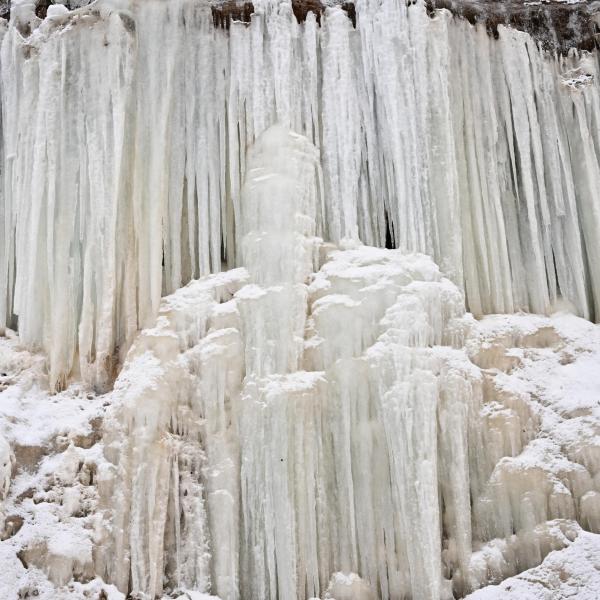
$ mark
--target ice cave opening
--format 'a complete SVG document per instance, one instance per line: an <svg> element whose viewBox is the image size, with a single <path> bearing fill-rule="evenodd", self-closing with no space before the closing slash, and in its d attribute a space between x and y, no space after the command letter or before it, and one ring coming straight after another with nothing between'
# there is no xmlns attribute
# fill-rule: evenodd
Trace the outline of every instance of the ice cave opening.
<svg viewBox="0 0 600 600"><path fill-rule="evenodd" d="M593 3L365 0L348 3L296 0L214 1L206 0L14 0L0 5L0 266L0 598L52 600L455 600L595 600L600 588L600 328L600 97L597 33L600 13Z"/></svg>

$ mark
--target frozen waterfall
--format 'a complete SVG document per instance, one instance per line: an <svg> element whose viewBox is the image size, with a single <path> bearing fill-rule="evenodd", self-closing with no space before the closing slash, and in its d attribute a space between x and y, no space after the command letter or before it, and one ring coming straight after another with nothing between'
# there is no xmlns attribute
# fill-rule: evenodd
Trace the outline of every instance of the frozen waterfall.
<svg viewBox="0 0 600 600"><path fill-rule="evenodd" d="M493 22L475 25L436 5L447 0L357 0L356 4L307 0L212 1L206 0L12 0L10 21L0 20L0 330L0 414L0 561L0 588L10 585L24 598L45 587L109 600L208 597L230 600L452 600L545 563L558 564L552 550L593 553L600 528L600 388L593 383L600 347L600 206L600 67L598 49L569 48Z"/></svg>
<svg viewBox="0 0 600 600"><path fill-rule="evenodd" d="M338 247L315 236L316 217L321 207L321 171L316 148L305 138L275 125L261 135L250 151L241 195L241 252L245 267L197 279L162 300L155 326L142 331L131 348L115 386L104 428L107 462L98 473L103 519L96 523L96 572L107 581L153 598L167 591L190 589L217 594L222 600L314 598L448 600L535 564L574 533L573 519L600 523L600 490L589 474L600 470L600 462L590 456L589 469L565 459L558 474L528 465L527 452L552 452L549 440L535 439L540 417L518 393L504 393L494 387L485 371L508 360L499 347L477 341L478 324L465 310L463 294L426 255L364 246L347 239ZM547 348L558 344L557 334L543 326L518 342L524 346Z"/></svg>
<svg viewBox="0 0 600 600"><path fill-rule="evenodd" d="M334 243L346 238L428 254L466 294L467 306L475 314L524 310L547 313L559 299L568 301L579 315L595 320L600 310L600 212L595 198L600 185L598 54L583 52L556 57L542 51L528 34L500 27L498 40L442 10L429 17L420 1L414 5L396 0L367 0L357 3L353 22L342 6L330 6L298 23L289 2L256 1L251 19L240 7L237 21L199 0L98 1L70 12L55 7L41 24L21 0L10 24L2 30L1 66L2 140L2 180L0 266L0 324L18 324L21 337L30 346L44 348L50 357L52 381L59 390L72 373L106 390L139 328L152 324L163 296L196 277L240 265L241 189L247 166L246 150L268 125L278 122L311 140L320 149L323 193L317 216L317 234Z"/></svg>
<svg viewBox="0 0 600 600"><path fill-rule="evenodd" d="M154 596L162 591L164 571L168 587L211 590L223 598L310 598L324 593L333 572L358 572L370 582L357 598L419 598L453 597L442 575L442 516L457 552L452 561L461 586L467 587L471 549L469 480L480 486L478 456L468 456L482 433L475 425L482 397L481 376L462 348L472 319L465 314L461 293L426 256L358 246L338 252L313 236L320 196L318 153L309 141L275 126L260 137L248 157L247 178L242 190L242 246L245 268L195 281L163 300L155 329L146 329L134 343L115 388L116 407L108 425L109 455L116 465L107 476L107 501L117 506L113 524L108 526L103 574L126 589L130 571L133 590Z"/></svg>

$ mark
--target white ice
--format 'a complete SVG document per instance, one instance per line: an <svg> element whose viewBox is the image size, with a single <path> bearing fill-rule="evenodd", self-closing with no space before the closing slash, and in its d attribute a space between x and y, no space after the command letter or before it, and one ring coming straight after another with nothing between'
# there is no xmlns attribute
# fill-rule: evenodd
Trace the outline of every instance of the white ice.
<svg viewBox="0 0 600 600"><path fill-rule="evenodd" d="M586 401L578 397L574 414L566 414L553 390L576 384L580 375L590 382L584 396L592 400L598 389L589 379L593 361L572 351L587 338L586 347L600 353L598 327L574 317L505 316L476 321L465 310L462 293L426 255L368 247L345 240L340 249L320 241L313 228L320 181L318 154L306 139L276 127L266 132L250 151L242 198L242 256L248 266L194 281L163 300L155 327L143 331L132 346L115 386L105 427L106 464L100 501L106 517L96 569L103 579L153 596L169 590L193 589L225 599L347 597L356 600L405 597L436 600L467 592L540 563L549 551L566 547L577 535L577 522L596 532L600 527L600 463L595 448L599 420L585 413ZM565 379L560 387L552 383L545 370ZM586 442L575 441L589 427Z"/></svg>
<svg viewBox="0 0 600 600"><path fill-rule="evenodd" d="M596 538L584 530L600 532L599 328L572 314L547 315L560 308L592 320L600 314L598 53L548 57L527 34L501 28L499 41L442 11L429 19L421 2L367 0L358 4L356 30L339 5L326 8L319 28L312 13L299 25L288 2L257 0L251 23L215 29L209 4L184 0L100 0L72 11L55 5L42 23L28 1L18 0L11 22L1 28L0 261L0 328L10 336L1 342L0 443L0 584L11 593L78 598L100 593L119 600L129 591L150 597L245 599L306 598L448 600L534 568L500 588L508 593L542 574L565 596L575 584L594 589ZM383 249L389 236L397 249Z"/></svg>

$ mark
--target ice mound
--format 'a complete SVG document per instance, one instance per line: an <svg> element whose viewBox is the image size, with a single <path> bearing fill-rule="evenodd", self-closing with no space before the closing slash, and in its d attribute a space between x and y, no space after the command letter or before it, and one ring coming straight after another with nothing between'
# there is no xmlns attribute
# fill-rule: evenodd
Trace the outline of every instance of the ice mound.
<svg viewBox="0 0 600 600"><path fill-rule="evenodd" d="M580 434L600 421L566 408L549 390L539 394L545 378L536 370L552 370L564 390L574 363L586 370L587 356L577 349L591 332L600 341L596 325L570 342L568 332L582 326L576 317L496 317L477 322L465 313L461 294L426 256L362 247L343 251L321 246L322 267L302 282L271 281L259 286L244 268L195 282L163 301L156 328L144 331L133 346L113 394L113 414L106 434L108 455L116 466L108 469L105 506L117 505L112 527L117 539L106 538L103 576L125 586L131 577L138 587L158 593L165 573L166 589L199 588L223 597L330 597L332 572L357 572L371 591L377 597L441 598L464 592L539 564L547 553L568 546L577 535L570 522L598 531L598 488L593 433L583 442ZM504 367L506 354L519 358L509 374ZM584 397L570 401L586 407ZM488 348L504 348L492 356Z"/></svg>
<svg viewBox="0 0 600 600"><path fill-rule="evenodd" d="M96 571L106 580L152 596L169 591L192 589L224 598L403 597L437 600L467 593L496 577L503 578L539 563L549 551L565 547L576 535L570 525L577 520L596 527L597 463L582 464L559 447L532 392L519 378L539 360L560 360L569 343L557 320L522 316L477 322L465 311L463 294L427 256L350 244L344 250L321 242L313 225L319 206L320 173L317 153L307 140L276 127L265 134L250 153L248 178L244 186L242 246L246 267L196 280L162 301L155 327L143 331L133 344L115 387L105 425L105 454L100 501L105 517L103 540L96 554ZM343 581L334 573L355 573L356 581ZM506 356L517 359L508 370Z"/></svg>

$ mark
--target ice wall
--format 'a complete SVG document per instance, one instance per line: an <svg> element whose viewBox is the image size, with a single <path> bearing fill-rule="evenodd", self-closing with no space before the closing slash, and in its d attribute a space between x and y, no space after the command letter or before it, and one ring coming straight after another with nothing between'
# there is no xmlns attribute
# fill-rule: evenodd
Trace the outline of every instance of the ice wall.
<svg viewBox="0 0 600 600"><path fill-rule="evenodd" d="M154 327L141 332L132 347L112 393L104 428L106 463L97 469L102 518L95 530L95 572L120 588L153 597L185 589L216 594L223 599L315 598L447 600L540 563L549 550L563 547L578 534L577 520L593 530L600 528L600 463L590 445L583 453L573 422L557 424L562 408L550 419L548 406L535 408L524 384L502 389L498 383L519 358L506 350L515 346L546 352L564 343L556 331L539 317L481 326L465 311L463 294L426 255L364 246L347 239L337 247L314 236L322 198L319 154L309 140L275 125L260 136L249 152L242 201L240 246L245 267L195 280L163 300Z"/></svg>
<svg viewBox="0 0 600 600"><path fill-rule="evenodd" d="M323 175L323 207L317 215L317 232L326 239L359 238L365 243L384 247L387 233L397 248L428 253L466 294L468 307L476 314L524 309L545 313L561 295L584 317L596 318L600 307L599 213L595 199L600 183L598 124L598 62L596 53L557 58L542 53L529 35L500 27L498 40L441 10L429 19L421 3L409 6L397 0L368 0L356 4L356 29L341 7L327 7L318 25L313 11L299 25L288 2L256 1L250 23L232 22L229 29L215 28L210 5L192 0L100 1L73 11L53 10L41 25L22 1L2 35L2 179L0 267L0 323L18 324L23 341L49 352L53 384L60 388L70 373L80 373L100 387L106 387L138 328L152 324L162 294L172 292L190 279L239 264L241 223L240 190L246 168L246 149L269 124L277 121L312 140L320 150Z"/></svg>
<svg viewBox="0 0 600 600"><path fill-rule="evenodd" d="M469 325L461 293L426 256L358 246L337 253L313 235L320 196L320 169L317 150L304 138L277 126L268 129L251 149L242 197L242 254L247 267L193 282L163 301L155 328L143 331L131 349L113 392L114 408L106 426L108 466L104 470L104 494L109 523L98 556L98 573L121 588L154 595L181 587L217 593L222 598L304 598L322 595L335 572L358 573L368 582L357 583L353 598L388 597L442 598L452 594L442 576L442 518L457 544L457 565L467 570L470 547L469 442L469 419L476 420L481 399L480 375L461 348ZM315 276L320 260L328 261ZM447 508L442 515L440 494Z"/></svg>

